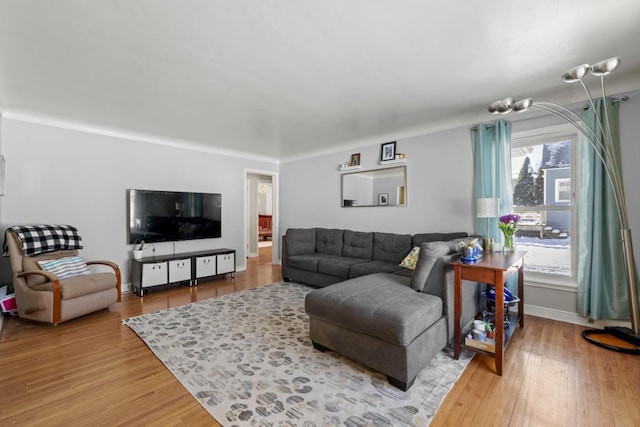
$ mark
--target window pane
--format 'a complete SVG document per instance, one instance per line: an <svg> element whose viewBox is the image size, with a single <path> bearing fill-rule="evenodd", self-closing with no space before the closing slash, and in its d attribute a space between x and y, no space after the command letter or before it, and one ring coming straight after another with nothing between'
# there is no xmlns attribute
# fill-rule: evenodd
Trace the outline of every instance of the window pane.
<svg viewBox="0 0 640 427"><path fill-rule="evenodd" d="M521 217L516 236L517 249L527 251L525 267L526 271L572 277L571 223L573 206L572 199L571 139L525 145L517 145L512 148L513 197L514 209Z"/></svg>
<svg viewBox="0 0 640 427"><path fill-rule="evenodd" d="M566 276L571 276L571 236L567 230L571 230L571 210L561 210L559 211L542 211L521 213L522 218L516 234L516 244L518 250L527 251L525 266L525 271ZM563 224L556 227L546 224ZM525 218L537 218L533 222Z"/></svg>

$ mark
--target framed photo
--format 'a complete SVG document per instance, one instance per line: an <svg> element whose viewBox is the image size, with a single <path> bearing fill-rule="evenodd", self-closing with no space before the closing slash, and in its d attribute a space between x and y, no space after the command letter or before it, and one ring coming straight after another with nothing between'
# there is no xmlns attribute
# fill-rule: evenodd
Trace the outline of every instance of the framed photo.
<svg viewBox="0 0 640 427"><path fill-rule="evenodd" d="M388 200L389 194L387 193L379 193L378 196L378 204L381 205L388 205L389 201Z"/></svg>
<svg viewBox="0 0 640 427"><path fill-rule="evenodd" d="M351 157L350 161L349 166L356 166L360 165L360 160L361 154L359 153L355 153L357 154L352 154Z"/></svg>
<svg viewBox="0 0 640 427"><path fill-rule="evenodd" d="M395 142L390 142L382 144L381 147L381 161L393 160L395 158L396 146L396 142L394 141Z"/></svg>

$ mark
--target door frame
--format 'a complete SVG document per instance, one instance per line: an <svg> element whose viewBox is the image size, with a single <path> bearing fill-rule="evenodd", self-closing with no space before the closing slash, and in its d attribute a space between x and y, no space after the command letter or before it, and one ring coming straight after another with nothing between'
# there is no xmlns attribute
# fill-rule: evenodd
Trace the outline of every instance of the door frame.
<svg viewBox="0 0 640 427"><path fill-rule="evenodd" d="M271 176L272 188L272 264L279 265L279 252L280 248L279 235L279 173L273 171L244 168L244 246L246 255L248 258L249 220L248 216L250 209L250 204L256 202L249 200L249 175L255 175ZM245 269L246 267L246 257L245 259Z"/></svg>

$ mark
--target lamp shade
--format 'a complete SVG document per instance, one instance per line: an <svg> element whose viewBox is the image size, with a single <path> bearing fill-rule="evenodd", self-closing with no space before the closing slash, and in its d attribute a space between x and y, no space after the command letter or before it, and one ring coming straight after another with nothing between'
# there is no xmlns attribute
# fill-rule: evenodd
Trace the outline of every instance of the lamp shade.
<svg viewBox="0 0 640 427"><path fill-rule="evenodd" d="M493 198L478 198L477 201L477 218L493 218L498 216L499 210L499 199Z"/></svg>

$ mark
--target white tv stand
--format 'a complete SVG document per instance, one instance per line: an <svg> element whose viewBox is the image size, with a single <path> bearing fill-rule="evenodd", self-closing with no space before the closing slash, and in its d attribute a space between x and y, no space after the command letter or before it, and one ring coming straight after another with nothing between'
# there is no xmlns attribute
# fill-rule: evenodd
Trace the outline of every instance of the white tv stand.
<svg viewBox="0 0 640 427"><path fill-rule="evenodd" d="M236 250L224 248L211 250L169 255L146 257L139 259L132 259L132 291L141 297L148 291L165 287L169 285L186 284L193 286L198 284L198 280L229 274L233 277L236 270L235 261Z"/></svg>

